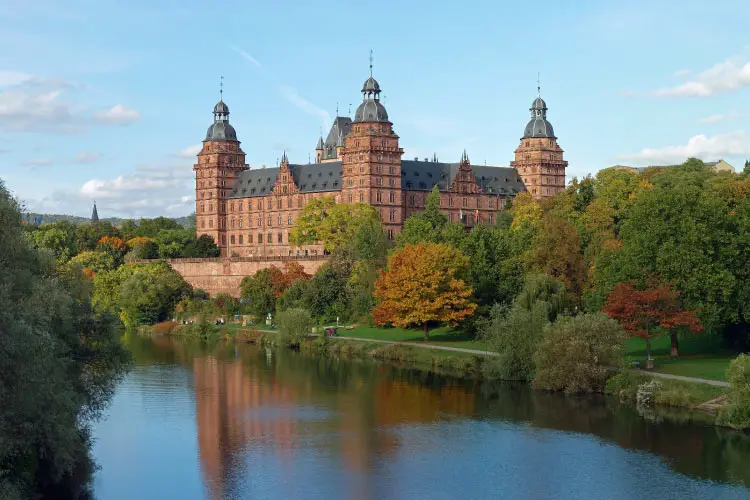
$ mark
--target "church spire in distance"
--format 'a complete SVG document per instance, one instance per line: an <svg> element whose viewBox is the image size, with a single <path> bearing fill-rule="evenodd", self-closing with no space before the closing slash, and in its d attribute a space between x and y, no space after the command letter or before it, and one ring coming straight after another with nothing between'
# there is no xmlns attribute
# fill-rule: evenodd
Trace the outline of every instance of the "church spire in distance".
<svg viewBox="0 0 750 500"><path fill-rule="evenodd" d="M99 218L95 201L94 201L92 213L91 218L91 222L93 223L97 223L99 222Z"/></svg>

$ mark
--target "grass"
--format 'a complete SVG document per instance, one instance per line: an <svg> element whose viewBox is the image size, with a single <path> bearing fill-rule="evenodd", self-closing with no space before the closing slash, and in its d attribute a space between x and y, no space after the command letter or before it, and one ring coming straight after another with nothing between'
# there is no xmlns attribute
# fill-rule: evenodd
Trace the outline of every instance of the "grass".
<svg viewBox="0 0 750 500"><path fill-rule="evenodd" d="M728 392L727 388L714 386L706 384L662 379L654 379L658 384L659 389L654 394L654 404L661 406L691 408L724 395ZM635 403L638 387L653 378L641 373L627 371L610 378L605 389L605 393L611 394L624 401Z"/></svg>
<svg viewBox="0 0 750 500"><path fill-rule="evenodd" d="M364 325L359 325L352 329L339 328L338 333L340 337L352 337L392 341L397 342L409 342L422 343L424 338L422 329L381 328ZM486 350L486 345L482 342L478 342L450 327L439 327L431 330L429 336L429 344L439 346L444 346L480 350Z"/></svg>
<svg viewBox="0 0 750 500"><path fill-rule="evenodd" d="M736 357L738 353L729 351L723 348L720 337L705 335L691 336L680 339L680 358L674 359L670 357L670 341L667 335L651 339L652 355L655 361L654 366L654 372L715 380L727 381L725 372L729 365L730 361ZM635 360L643 360L646 356L646 344L644 340L634 336L626 342L625 356Z"/></svg>

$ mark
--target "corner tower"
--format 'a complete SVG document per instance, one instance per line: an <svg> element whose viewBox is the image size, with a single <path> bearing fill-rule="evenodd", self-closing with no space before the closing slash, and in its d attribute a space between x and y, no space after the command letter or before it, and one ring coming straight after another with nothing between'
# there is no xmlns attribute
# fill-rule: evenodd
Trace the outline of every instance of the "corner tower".
<svg viewBox="0 0 750 500"><path fill-rule="evenodd" d="M394 131L385 108L380 101L380 86L372 75L372 55L370 61L370 75L362 87L363 101L356 110L350 132L343 139L342 162L342 201L346 203L367 203L379 210L385 231L391 239L398 232L403 222L403 214L401 180L401 157L404 151L399 146L399 137Z"/></svg>
<svg viewBox="0 0 750 500"><path fill-rule="evenodd" d="M524 131L520 146L515 151L515 159L509 164L517 170L528 191L536 199L553 196L565 190L565 172L568 162L563 160L563 151L558 144L552 125L547 119L547 105L540 95L540 89L538 86L538 95L530 107L531 117Z"/></svg>
<svg viewBox="0 0 750 500"><path fill-rule="evenodd" d="M213 111L214 121L208 129L201 150L197 156L197 162L193 168L196 174L196 230L198 238L204 234L209 235L220 248L222 255L226 255L227 242L226 237L226 216L227 212L226 199L240 172L249 168L245 163L245 154L240 147L235 130L229 122L229 108L223 101L223 88L221 96Z"/></svg>

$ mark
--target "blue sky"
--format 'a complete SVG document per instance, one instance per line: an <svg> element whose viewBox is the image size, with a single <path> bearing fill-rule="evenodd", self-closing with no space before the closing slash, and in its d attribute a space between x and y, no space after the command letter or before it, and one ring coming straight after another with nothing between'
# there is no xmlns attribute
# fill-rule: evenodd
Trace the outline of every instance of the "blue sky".
<svg viewBox="0 0 750 500"><path fill-rule="evenodd" d="M341 115L361 100L360 87L368 75L368 51L374 50L374 75L383 87L384 101L407 158L437 155L442 161L457 161L465 147L473 163L508 165L527 121L539 71L550 118L569 164L568 178L585 175L614 164L645 165L680 161L686 157L724 158L740 169L750 154L750 40L746 37L750 1L606 1L342 2L237 2L69 0L37 0L33 2L0 1L0 127L0 178L33 211L88 215L95 199L101 216L183 216L193 211L193 156L205 134L223 75L226 101L250 166L274 165L285 148L292 162L306 163L321 130L329 124L338 104Z"/></svg>

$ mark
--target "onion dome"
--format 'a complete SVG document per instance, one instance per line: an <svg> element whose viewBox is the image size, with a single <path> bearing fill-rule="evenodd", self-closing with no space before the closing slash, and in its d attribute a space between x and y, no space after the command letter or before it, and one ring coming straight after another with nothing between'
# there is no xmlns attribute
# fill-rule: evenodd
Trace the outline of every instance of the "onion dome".
<svg viewBox="0 0 750 500"><path fill-rule="evenodd" d="M227 105L221 99L214 107L214 121L208 129L206 135L205 141L238 141L234 127L228 121L229 109Z"/></svg>
<svg viewBox="0 0 750 500"><path fill-rule="evenodd" d="M547 119L547 111L548 109L545 101L539 96L533 102L530 109L531 117L525 128L523 138L555 138L553 126Z"/></svg>
<svg viewBox="0 0 750 500"><path fill-rule="evenodd" d="M370 76L364 83L362 88L363 100L355 112L354 122L389 122L388 115L384 107L380 101L380 95L381 89L378 83L372 75L372 53L370 59Z"/></svg>

